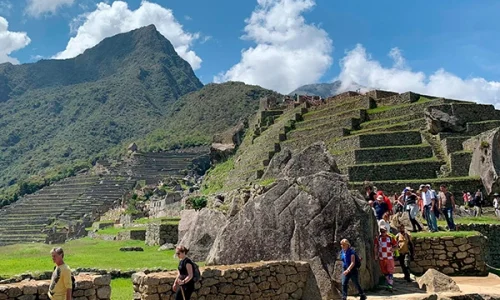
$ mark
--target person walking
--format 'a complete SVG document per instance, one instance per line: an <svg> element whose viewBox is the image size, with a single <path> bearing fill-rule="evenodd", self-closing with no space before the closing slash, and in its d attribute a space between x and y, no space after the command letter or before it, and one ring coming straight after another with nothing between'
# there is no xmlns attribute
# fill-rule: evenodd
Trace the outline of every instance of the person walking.
<svg viewBox="0 0 500 300"><path fill-rule="evenodd" d="M443 183L440 187L440 208L444 215L450 231L455 231L456 227L454 222L453 215L456 209L455 200L455 199L452 193L447 190L447 186Z"/></svg>
<svg viewBox="0 0 500 300"><path fill-rule="evenodd" d="M385 227L379 227L380 234L375 240L375 259L379 261L379 265L382 273L385 277L387 285L388 290L391 291L393 290L393 276L395 268L394 258L393 251L398 248L396 240L388 235Z"/></svg>
<svg viewBox="0 0 500 300"><path fill-rule="evenodd" d="M495 210L495 214L499 219L500 217L500 194L496 193L495 192L493 202L493 206Z"/></svg>
<svg viewBox="0 0 500 300"><path fill-rule="evenodd" d="M476 216L478 217L482 215L483 213L482 208L484 200L483 195L480 189L478 189L475 194L474 198L474 202L476 207Z"/></svg>
<svg viewBox="0 0 500 300"><path fill-rule="evenodd" d="M51 251L52 260L56 265L52 274L51 281L49 286L48 297L53 300L72 300L72 283L71 270L68 265L65 264L64 259L64 250L61 248L53 248Z"/></svg>
<svg viewBox="0 0 500 300"><path fill-rule="evenodd" d="M411 235L406 231L405 227L402 223L399 227L399 232L396 236L396 240L398 244L399 248L399 255L398 260L404 274L404 278L407 282L411 282L410 273L410 262L414 256L414 245L411 239Z"/></svg>
<svg viewBox="0 0 500 300"><path fill-rule="evenodd" d="M425 218L427 222L428 229L432 232L437 232L438 230L436 217L434 212L436 203L436 198L432 196L432 194L429 189L426 185L421 185L420 187L421 193L421 197L425 214Z"/></svg>
<svg viewBox="0 0 500 300"><path fill-rule="evenodd" d="M195 285L193 280L194 274L194 264L191 259L188 258L187 255L189 251L186 247L182 246L178 246L176 249L176 254L179 259L178 274L173 286L173 289L175 293L175 300L190 300L191 296L194 291L194 287Z"/></svg>
<svg viewBox="0 0 500 300"><path fill-rule="evenodd" d="M377 196L377 202L376 200L373 204L373 207L375 211L377 221L380 221L383 217L384 214L389 211L389 208L387 204L384 200L384 198L382 195L378 195L380 196Z"/></svg>
<svg viewBox="0 0 500 300"><path fill-rule="evenodd" d="M367 298L359 282L359 266L356 266L356 257L357 255L355 251L351 246L347 239L342 239L340 243L342 248L340 256L343 263L343 271L341 280L342 284L342 300L346 300L348 293L349 281L351 280L358 291L361 300L366 300Z"/></svg>

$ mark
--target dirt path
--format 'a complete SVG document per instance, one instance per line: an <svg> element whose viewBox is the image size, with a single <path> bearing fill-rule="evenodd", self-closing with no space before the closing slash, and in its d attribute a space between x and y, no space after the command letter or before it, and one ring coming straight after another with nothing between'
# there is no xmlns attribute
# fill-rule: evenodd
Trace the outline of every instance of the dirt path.
<svg viewBox="0 0 500 300"><path fill-rule="evenodd" d="M453 278L459 286L462 292L463 293L443 294L443 296L450 295L455 295L475 293L494 295L500 295L500 277L490 273L488 277L453 277ZM367 293L368 299L374 299L383 300L387 299L396 300L413 300L422 299L428 294L418 288L418 284L416 282L408 283L402 279L402 275L396 273L395 278L394 289L393 293L383 290ZM360 299L357 297L348 297L349 300Z"/></svg>

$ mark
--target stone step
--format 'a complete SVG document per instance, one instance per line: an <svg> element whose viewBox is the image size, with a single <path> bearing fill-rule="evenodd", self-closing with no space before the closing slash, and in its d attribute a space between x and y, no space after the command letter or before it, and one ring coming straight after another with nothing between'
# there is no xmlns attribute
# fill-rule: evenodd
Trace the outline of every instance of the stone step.
<svg viewBox="0 0 500 300"><path fill-rule="evenodd" d="M309 145L316 142L325 141L325 142L331 139L336 138L343 137L349 135L349 130L345 128L332 128L334 129L327 130L314 134L310 134L306 136L299 138L295 139L291 139L283 142L281 147L283 148L287 147L293 150L300 150Z"/></svg>
<svg viewBox="0 0 500 300"><path fill-rule="evenodd" d="M421 101L409 104L405 104L394 106L384 106L379 107L367 111L368 115L368 119L372 121L375 120L386 119L412 114L417 114L422 116L425 108L432 105L437 105L456 102L457 101L453 100L439 98L434 100L426 101Z"/></svg>
<svg viewBox="0 0 500 300"><path fill-rule="evenodd" d="M332 153L339 167L340 166L344 166L360 164L389 162L394 161L403 161L425 159L433 157L433 151L431 146L427 144L419 144L421 145L398 146L380 147L357 149L352 149L341 152Z"/></svg>
<svg viewBox="0 0 500 300"><path fill-rule="evenodd" d="M430 184L436 190L438 190L440 184L444 183L451 187L456 187L456 190L452 188L451 192L456 193L455 197L458 202L462 204L461 198L462 190L471 191L477 190L477 188L482 186L481 178L465 177L446 177L444 178L414 179L380 180L372 180L373 185L377 187L377 189L384 191L386 195L392 195L395 193L400 193L406 187L410 187L417 190L421 184ZM364 193L364 180L360 181L353 181L349 182L350 188Z"/></svg>
<svg viewBox="0 0 500 300"><path fill-rule="evenodd" d="M467 123L467 127L466 131L467 135L474 136L486 131L500 127L500 120L487 120L489 121L475 122L471 122Z"/></svg>
<svg viewBox="0 0 500 300"><path fill-rule="evenodd" d="M0 228L0 235L10 236L11 235L34 235L42 233L43 228L41 228L37 230L29 230L21 228L17 229L18 228L12 228L4 229Z"/></svg>
<svg viewBox="0 0 500 300"><path fill-rule="evenodd" d="M336 139L329 140L327 143L329 150L335 152L343 151L346 149L352 149L369 148L385 146L393 146L416 145L422 144L422 138L419 131L403 131L399 132L391 132L362 134Z"/></svg>
<svg viewBox="0 0 500 300"><path fill-rule="evenodd" d="M327 118L317 119L313 121L299 122L295 124L295 130L291 132L297 131L308 130L316 130L318 131L322 129L326 129L339 127L350 128L358 128L360 123L360 119L358 118L346 117L348 118L341 118L331 119Z"/></svg>
<svg viewBox="0 0 500 300"><path fill-rule="evenodd" d="M454 152L449 155L450 161L450 170L451 168L450 176L454 177L469 176L469 169L472 159L472 152L464 151L460 151L458 152Z"/></svg>
<svg viewBox="0 0 500 300"><path fill-rule="evenodd" d="M419 118L421 119L410 120L412 121L403 122L377 127L372 127L352 132L352 134L357 134L373 132L390 132L394 131L415 130L421 130L425 128L426 124L426 122L424 118Z"/></svg>
<svg viewBox="0 0 500 300"><path fill-rule="evenodd" d="M390 118L385 119L381 119L370 121L365 122L360 124L360 128L362 129L366 129L380 127L406 122L417 119L422 118L423 114L409 113L411 114L407 114Z"/></svg>
<svg viewBox="0 0 500 300"><path fill-rule="evenodd" d="M340 114L328 115L320 117L314 115L308 117L304 115L304 121L299 122L295 123L295 128L298 129L307 127L311 127L317 123L326 123L331 121L335 121L340 119L353 118L358 119L362 121L366 120L366 110L362 109L357 109L339 113Z"/></svg>
<svg viewBox="0 0 500 300"><path fill-rule="evenodd" d="M441 146L442 146L445 153L445 155L449 155L454 152L458 152L464 150L462 144L462 143L468 139L470 138L466 136L450 136L441 140Z"/></svg>
<svg viewBox="0 0 500 300"><path fill-rule="evenodd" d="M375 107L375 103L373 99L368 97L363 97L363 98L351 102L347 102L339 105L333 106L328 106L324 108L312 111L308 113L304 114L303 119L306 120L315 119L325 117L331 115L337 115L344 112L349 112L355 110L359 110L364 109L366 110Z"/></svg>
<svg viewBox="0 0 500 300"><path fill-rule="evenodd" d="M350 181L371 181L376 178L379 180L389 180L422 179L426 179L437 178L438 171L443 163L434 159L421 159L423 160L406 161L386 163L368 164L353 165L341 168L343 173L347 174Z"/></svg>
<svg viewBox="0 0 500 300"><path fill-rule="evenodd" d="M330 123L317 124L317 127L302 128L298 130L294 130L287 134L287 139L293 140L296 139L302 139L302 138L328 131L338 129L341 134L343 134L345 128L346 129L350 130L357 127L359 123L359 120L350 118L349 119L345 119Z"/></svg>

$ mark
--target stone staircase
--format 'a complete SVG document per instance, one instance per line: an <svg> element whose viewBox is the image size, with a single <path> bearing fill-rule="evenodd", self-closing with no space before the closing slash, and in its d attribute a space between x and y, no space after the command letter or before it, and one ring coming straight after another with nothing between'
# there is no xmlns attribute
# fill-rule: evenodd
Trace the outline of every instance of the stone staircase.
<svg viewBox="0 0 500 300"><path fill-rule="evenodd" d="M364 95L344 94L328 99L325 104L312 107L306 105L301 112L301 117L292 122L292 128L286 131L286 136L279 139L279 149L287 147L294 151L299 151L315 142L322 141L326 143L330 152L334 156L341 171L346 174L353 188L362 189L364 180L368 180L388 193L400 192L406 185L416 188L423 183L429 183L436 188L439 183L448 183L452 188L468 190L474 190L481 186L480 179L468 177L468 169L472 153L463 151L462 142L468 138L490 129L500 127L500 113L491 105L482 105L469 102L426 96L409 92L402 94L380 91L373 91ZM466 131L459 133L441 133L433 137L423 131L426 125L424 111L429 105L443 110L464 111L470 112L470 120L466 120Z"/></svg>
<svg viewBox="0 0 500 300"><path fill-rule="evenodd" d="M57 220L75 223L82 220L85 215L99 215L111 207L116 201L120 201L123 195L130 191L135 184L135 180L131 180L118 176L100 176L81 175L71 177L46 187L35 193L23 197L13 204L4 208L0 212L0 245L33 242L46 242L47 234L43 232L51 223Z"/></svg>

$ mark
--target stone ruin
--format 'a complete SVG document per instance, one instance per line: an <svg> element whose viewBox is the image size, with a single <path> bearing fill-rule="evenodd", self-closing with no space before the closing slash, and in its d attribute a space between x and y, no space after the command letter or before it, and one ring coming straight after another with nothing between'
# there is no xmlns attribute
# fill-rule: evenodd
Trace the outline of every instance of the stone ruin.
<svg viewBox="0 0 500 300"><path fill-rule="evenodd" d="M340 240L347 237L363 258L363 264L361 270L364 288L371 288L378 280L378 270L373 258L373 238L376 232L376 223L372 210L358 193L351 193L344 177L338 173L338 169L332 157L327 152L324 144L316 144L284 161L279 161L277 156L270 164L270 168L281 168L279 178L267 191L243 204L235 214L227 216L215 211L203 210L193 218L182 218L179 229L182 237L179 243L192 248L190 254L202 259L206 258L207 265L232 264L260 261L282 260L309 261L323 297L328 298L338 297L339 281L342 266L337 257L340 250ZM200 240L204 246L200 248Z"/></svg>

